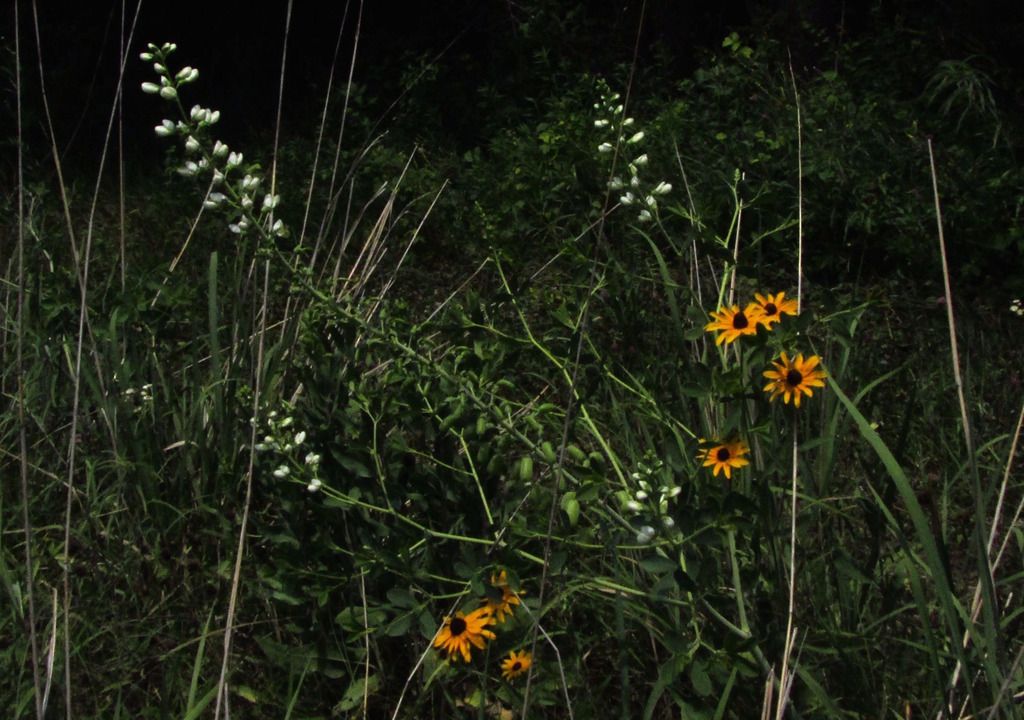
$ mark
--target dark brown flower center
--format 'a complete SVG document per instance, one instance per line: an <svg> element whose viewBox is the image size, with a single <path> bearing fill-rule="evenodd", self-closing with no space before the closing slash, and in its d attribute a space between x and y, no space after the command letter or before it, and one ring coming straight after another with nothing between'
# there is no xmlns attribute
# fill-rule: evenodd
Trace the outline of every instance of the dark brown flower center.
<svg viewBox="0 0 1024 720"><path fill-rule="evenodd" d="M777 306L773 303L766 303L763 307L765 314L771 316L778 314L778 310Z"/></svg>
<svg viewBox="0 0 1024 720"><path fill-rule="evenodd" d="M457 637L464 633L467 628L467 624L465 620L461 618L455 618L451 620L449 628L452 636Z"/></svg>
<svg viewBox="0 0 1024 720"><path fill-rule="evenodd" d="M512 664L511 671L514 672L519 671L522 667L522 663L519 661L517 661Z"/></svg>
<svg viewBox="0 0 1024 720"><path fill-rule="evenodd" d="M795 369L792 369L787 372L785 380L786 384L791 387L798 387L802 384L803 378L802 373Z"/></svg>
<svg viewBox="0 0 1024 720"><path fill-rule="evenodd" d="M743 330L749 326L749 322L744 313L741 311L735 314L733 318L733 327L738 330Z"/></svg>
<svg viewBox="0 0 1024 720"><path fill-rule="evenodd" d="M728 448L723 447L719 448L716 454L716 458L718 462L725 462L729 460L731 456L731 454Z"/></svg>

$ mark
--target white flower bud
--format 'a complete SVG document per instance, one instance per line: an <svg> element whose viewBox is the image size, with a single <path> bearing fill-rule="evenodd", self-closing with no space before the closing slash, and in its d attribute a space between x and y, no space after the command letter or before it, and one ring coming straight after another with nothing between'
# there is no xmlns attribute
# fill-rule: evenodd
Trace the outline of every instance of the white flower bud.
<svg viewBox="0 0 1024 720"><path fill-rule="evenodd" d="M312 493L318 491L322 485L322 481L315 476L307 486L307 491Z"/></svg>
<svg viewBox="0 0 1024 720"><path fill-rule="evenodd" d="M647 165L649 159L647 153L642 154L633 160L633 164L637 166L643 166Z"/></svg>
<svg viewBox="0 0 1024 720"><path fill-rule="evenodd" d="M224 180L224 174L219 170L215 170L213 174L212 180L213 184L218 186L222 184Z"/></svg>
<svg viewBox="0 0 1024 720"><path fill-rule="evenodd" d="M655 535L654 527L649 526L643 526L637 534L636 537L638 543L643 544L649 543Z"/></svg>
<svg viewBox="0 0 1024 720"><path fill-rule="evenodd" d="M141 87L142 91L147 94L156 94L160 91L160 87L156 84L151 82L142 82Z"/></svg>
<svg viewBox="0 0 1024 720"><path fill-rule="evenodd" d="M289 475L290 471L288 467L282 465L275 469L273 472L274 477L281 479L286 477Z"/></svg>
<svg viewBox="0 0 1024 720"><path fill-rule="evenodd" d="M203 119L205 111L202 107L197 104L192 107L190 111L190 118L194 121L199 121Z"/></svg>
<svg viewBox="0 0 1024 720"><path fill-rule="evenodd" d="M214 124L218 122L220 117L220 113L219 109L214 111L207 111L207 122L210 124Z"/></svg>
<svg viewBox="0 0 1024 720"><path fill-rule="evenodd" d="M173 100L177 98L177 92L175 88L170 86L163 86L159 91L160 97L166 100Z"/></svg>
<svg viewBox="0 0 1024 720"><path fill-rule="evenodd" d="M214 192L210 194L209 199L218 204L222 203L226 198L225 194L218 192Z"/></svg>
<svg viewBox="0 0 1024 720"><path fill-rule="evenodd" d="M599 119L594 121L594 127L599 128L603 128L609 126L609 121L606 119Z"/></svg>
<svg viewBox="0 0 1024 720"><path fill-rule="evenodd" d="M294 440L295 445L301 445L305 441L306 437L306 431L300 431L295 435Z"/></svg>
<svg viewBox="0 0 1024 720"><path fill-rule="evenodd" d="M282 428L286 428L292 425L294 421L294 418L289 416L285 418L282 422L280 426Z"/></svg>
<svg viewBox="0 0 1024 720"><path fill-rule="evenodd" d="M653 216L649 210L643 209L638 216L638 220L643 223L650 222Z"/></svg>
<svg viewBox="0 0 1024 720"><path fill-rule="evenodd" d="M225 157L228 154L229 150L228 146L219 140L217 140L214 145L212 153L213 156L219 158Z"/></svg>
<svg viewBox="0 0 1024 720"><path fill-rule="evenodd" d="M664 516L662 519L663 527L670 528L674 527L675 523L674 519L670 516Z"/></svg>
<svg viewBox="0 0 1024 720"><path fill-rule="evenodd" d="M652 195L648 195L645 199L645 203L649 208L653 209L657 207L657 202L656 198Z"/></svg>
<svg viewBox="0 0 1024 720"><path fill-rule="evenodd" d="M242 207L246 210L250 210L253 206L253 199L249 196L243 196L241 203Z"/></svg>
<svg viewBox="0 0 1024 720"><path fill-rule="evenodd" d="M631 187L635 188L639 188L640 182L639 178L637 175L633 175L630 182Z"/></svg>
<svg viewBox="0 0 1024 720"><path fill-rule="evenodd" d="M272 195L268 194L264 196L262 205L263 209L272 209L276 207L279 203L280 199L280 195Z"/></svg>
<svg viewBox="0 0 1024 720"><path fill-rule="evenodd" d="M608 187L613 190L618 190L625 186L621 178L615 175L608 184Z"/></svg>
<svg viewBox="0 0 1024 720"><path fill-rule="evenodd" d="M197 152L200 148L200 144L193 136L189 136L186 140L185 147L188 152Z"/></svg>
<svg viewBox="0 0 1024 720"><path fill-rule="evenodd" d="M622 123L623 127L628 127L634 124L635 120L631 117L625 119Z"/></svg>
<svg viewBox="0 0 1024 720"><path fill-rule="evenodd" d="M635 493L636 500L641 501L646 500L649 496L647 492L643 490L640 490Z"/></svg>
<svg viewBox="0 0 1024 720"><path fill-rule="evenodd" d="M159 62L155 62L153 65L153 70L158 74L162 75L167 72L167 68L163 64Z"/></svg>
<svg viewBox="0 0 1024 720"><path fill-rule="evenodd" d="M311 466L317 466L321 461L321 457L318 453L309 452L305 457L305 464Z"/></svg>
<svg viewBox="0 0 1024 720"><path fill-rule="evenodd" d="M272 228L272 232L279 237L283 237L285 233L285 228L282 220L278 219L275 222Z"/></svg>
<svg viewBox="0 0 1024 720"><path fill-rule="evenodd" d="M633 500L627 501L626 508L633 512L640 512L642 508L641 504Z"/></svg>
<svg viewBox="0 0 1024 720"><path fill-rule="evenodd" d="M621 114L623 112L624 106L620 104L616 106L613 112L617 115Z"/></svg>
<svg viewBox="0 0 1024 720"><path fill-rule="evenodd" d="M619 202L623 205L631 205L635 202L635 197L632 192L627 192L619 198Z"/></svg>
<svg viewBox="0 0 1024 720"><path fill-rule="evenodd" d="M155 127L155 133L160 137L167 137L173 134L174 131L173 126L169 128L164 125L160 125Z"/></svg>
<svg viewBox="0 0 1024 720"><path fill-rule="evenodd" d="M153 60L154 55L150 52L142 52L139 56L142 61L147 62Z"/></svg>
<svg viewBox="0 0 1024 720"><path fill-rule="evenodd" d="M662 181L656 186L652 192L655 195L663 195L669 193L672 189L672 185L666 182Z"/></svg>
<svg viewBox="0 0 1024 720"><path fill-rule="evenodd" d="M231 152L227 158L226 165L228 169L239 166L242 164L243 157L242 153L235 152ZM243 182L243 188L244 186L244 180Z"/></svg>
<svg viewBox="0 0 1024 720"><path fill-rule="evenodd" d="M643 131L639 131L632 136L627 142L629 144L634 144L639 142L643 139L645 135Z"/></svg>
<svg viewBox="0 0 1024 720"><path fill-rule="evenodd" d="M613 148L611 144L607 142L602 142L598 147L598 152L602 153L606 153L611 152Z"/></svg>

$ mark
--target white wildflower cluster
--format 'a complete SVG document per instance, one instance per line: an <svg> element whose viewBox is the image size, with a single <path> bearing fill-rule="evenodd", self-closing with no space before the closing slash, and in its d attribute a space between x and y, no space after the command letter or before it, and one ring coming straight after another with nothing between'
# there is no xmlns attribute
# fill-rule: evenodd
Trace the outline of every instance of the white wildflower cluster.
<svg viewBox="0 0 1024 720"><path fill-rule="evenodd" d="M1019 317L1024 317L1024 306L1021 299L1017 298L1012 301L1010 307L1011 312Z"/></svg>
<svg viewBox="0 0 1024 720"><path fill-rule="evenodd" d="M307 431L295 427L293 416L289 407L283 412L269 411L264 422L254 417L251 421L257 426L257 435L261 436L254 449L269 459L268 464L273 466L272 476L278 479L290 479L296 482L305 483L309 492L317 492L323 485L320 475L321 455L306 447Z"/></svg>
<svg viewBox="0 0 1024 720"><path fill-rule="evenodd" d="M152 391L153 387L152 383L147 383L138 388L130 387L124 389L121 393L121 398L127 403L133 405L133 413L137 414L143 412L146 406L152 403L153 399Z"/></svg>
<svg viewBox="0 0 1024 720"><path fill-rule="evenodd" d="M669 513L670 502L680 494L681 488L670 481L664 483L659 477L664 477L662 460L650 458L638 464L637 470L630 474L630 480L635 484L636 490L629 492L624 490L617 493L624 512L630 514L637 528L636 539L639 544L649 544L659 532L671 532L675 527L675 521Z"/></svg>
<svg viewBox="0 0 1024 720"><path fill-rule="evenodd" d="M599 116L594 122L595 127L606 132L611 139L600 143L596 149L602 154L610 154L617 146L621 155L627 159L628 179L616 174L609 182L610 189L621 193L618 198L620 205L639 207L637 218L640 222L650 222L658 210L658 198L667 194L673 189L670 183L663 181L655 183L646 182L642 177L643 168L648 165L649 155L640 151L639 145L645 138L644 131L635 129L635 120L631 117L624 117L624 107L619 93L613 91L602 81L600 85L602 99L593 106Z"/></svg>
<svg viewBox="0 0 1024 720"><path fill-rule="evenodd" d="M262 180L253 168L243 168L243 153L233 151L220 140L208 141L209 129L220 120L220 111L195 105L186 113L179 97L179 89L197 80L199 72L194 68L187 66L174 73L168 68L167 57L177 49L175 43L165 43L159 47L151 43L140 56L143 61L153 63L153 68L159 77L159 83L143 82L141 88L144 93L158 95L166 100L174 103L182 119L177 120L165 119L154 129L159 137L179 137L183 139L186 158L176 172L187 177L209 177L210 183L203 205L207 209L227 208L235 212L235 216L228 226L231 233L244 236L254 227L260 228L264 236L287 237L288 229L280 219L273 219L273 211L280 202L279 194L270 195L262 190Z"/></svg>

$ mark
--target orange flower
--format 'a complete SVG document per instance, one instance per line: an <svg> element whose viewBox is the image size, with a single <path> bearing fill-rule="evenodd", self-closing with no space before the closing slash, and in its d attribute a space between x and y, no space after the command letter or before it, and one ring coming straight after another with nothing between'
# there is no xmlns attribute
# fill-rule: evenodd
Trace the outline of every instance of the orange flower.
<svg viewBox="0 0 1024 720"><path fill-rule="evenodd" d="M532 658L529 652L525 651L518 652L512 651L506 659L501 662L502 673L505 678L510 680L528 671L532 664Z"/></svg>
<svg viewBox="0 0 1024 720"><path fill-rule="evenodd" d="M770 393L769 400L773 401L782 394L784 403L789 403L792 396L794 406L799 408L802 395L812 396L812 387L824 387L825 372L817 367L820 362L820 356L812 355L805 360L802 353L791 361L784 351L778 360L773 361L773 367L762 374L770 380L763 390Z"/></svg>
<svg viewBox="0 0 1024 720"><path fill-rule="evenodd" d="M466 615L462 612L457 612L455 617L445 617L444 624L433 642L434 647L446 651L451 659L458 660L458 652L467 663L471 660L470 644L482 650L487 641L496 637L492 631L488 630L487 626L493 624L493 618L486 607L482 607Z"/></svg>
<svg viewBox="0 0 1024 720"><path fill-rule="evenodd" d="M742 311L738 305L722 308L710 314L714 321L705 325L705 330L709 332L721 331L716 339L716 346L723 343L730 344L743 335L751 335L756 334L759 315L761 311L758 305L751 303Z"/></svg>
<svg viewBox="0 0 1024 720"><path fill-rule="evenodd" d="M741 440L735 440L730 442L723 442L698 452L698 460L703 460L703 467L713 467L713 475L717 477L720 471L724 471L725 477L731 479L731 468L739 468L749 464L749 460L741 456L749 454L749 447Z"/></svg>
<svg viewBox="0 0 1024 720"><path fill-rule="evenodd" d="M509 587L506 570L502 570L499 574L491 576L492 591L481 601L483 605L496 619L498 624L504 623L506 615L512 616L512 607L522 604L518 594Z"/></svg>
<svg viewBox="0 0 1024 720"><path fill-rule="evenodd" d="M774 295L770 294L766 296L755 292L756 304L760 310L756 322L763 325L770 330L772 323L779 322L783 314L796 315L798 304L794 299L785 300L785 292L781 292Z"/></svg>

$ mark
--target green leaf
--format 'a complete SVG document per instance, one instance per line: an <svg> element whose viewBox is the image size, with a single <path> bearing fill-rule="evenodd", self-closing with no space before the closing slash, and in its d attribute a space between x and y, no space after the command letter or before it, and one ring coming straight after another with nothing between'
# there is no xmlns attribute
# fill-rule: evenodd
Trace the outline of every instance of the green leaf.
<svg viewBox="0 0 1024 720"><path fill-rule="evenodd" d="M699 696L706 697L713 693L713 687L705 665L702 661L695 661L690 665L689 674L690 680L694 690Z"/></svg>
<svg viewBox="0 0 1024 720"><path fill-rule="evenodd" d="M689 659L687 655L676 655L663 664L659 669L658 675L647 701L643 715L643 720L651 720L658 703L665 690L673 683Z"/></svg>
<svg viewBox="0 0 1024 720"><path fill-rule="evenodd" d="M674 561L662 556L651 556L640 561L640 564L643 569L653 574L660 574L673 572L679 565Z"/></svg>
<svg viewBox="0 0 1024 720"><path fill-rule="evenodd" d="M361 677L353 681L346 690L342 698L336 706L336 710L343 712L349 712L357 708L362 706L364 697L374 694L379 688L379 679L377 675L372 674L367 678Z"/></svg>
<svg viewBox="0 0 1024 720"><path fill-rule="evenodd" d="M257 693L251 687L244 685L240 685L236 686L233 686L233 692L251 703L258 703L258 698Z"/></svg>
<svg viewBox="0 0 1024 720"><path fill-rule="evenodd" d="M407 609L417 607L418 603L412 594L407 588L401 587L396 587L387 591L387 598L396 607Z"/></svg>

